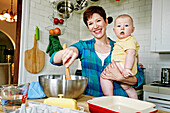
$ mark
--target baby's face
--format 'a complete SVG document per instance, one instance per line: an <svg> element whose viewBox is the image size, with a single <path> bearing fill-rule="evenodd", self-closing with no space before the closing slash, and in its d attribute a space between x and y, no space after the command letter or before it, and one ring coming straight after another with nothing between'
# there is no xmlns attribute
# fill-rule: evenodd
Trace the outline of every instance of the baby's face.
<svg viewBox="0 0 170 113"><path fill-rule="evenodd" d="M120 17L116 19L115 26L113 29L116 35L119 39L123 39L126 38L131 35L131 33L135 32L134 31L134 29L131 19L129 17Z"/></svg>

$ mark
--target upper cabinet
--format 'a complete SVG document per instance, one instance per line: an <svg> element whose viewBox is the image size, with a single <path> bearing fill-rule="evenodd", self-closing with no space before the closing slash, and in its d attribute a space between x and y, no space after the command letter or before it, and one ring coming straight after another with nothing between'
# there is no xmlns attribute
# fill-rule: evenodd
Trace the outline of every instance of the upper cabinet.
<svg viewBox="0 0 170 113"><path fill-rule="evenodd" d="M152 0L152 23L151 40L151 51L155 52L166 53L170 53L170 0Z"/></svg>

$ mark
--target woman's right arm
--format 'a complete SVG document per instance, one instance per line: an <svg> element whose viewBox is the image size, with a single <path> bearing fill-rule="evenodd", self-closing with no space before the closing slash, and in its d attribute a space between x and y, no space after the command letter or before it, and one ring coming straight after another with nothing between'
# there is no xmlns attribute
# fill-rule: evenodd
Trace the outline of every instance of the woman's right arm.
<svg viewBox="0 0 170 113"><path fill-rule="evenodd" d="M114 61L114 60L111 61L113 62L109 64L104 70L101 75L101 77L105 79L109 79L115 81L116 81L130 85L135 87L136 88L138 87L143 83L144 79L144 75L142 71L139 67L138 65L138 71L136 75L131 77L126 78L124 77L123 76L120 72Z"/></svg>
<svg viewBox="0 0 170 113"><path fill-rule="evenodd" d="M57 64L61 63L66 64L66 67L69 67L74 61L78 56L78 49L75 47L69 47L64 50L61 50L57 52L53 55L53 60L52 58L53 62L53 63ZM66 63L67 61L67 65Z"/></svg>
<svg viewBox="0 0 170 113"><path fill-rule="evenodd" d="M113 59L112 61L113 62L109 64L104 70L101 75L101 77L105 79L109 79L115 81L116 81L130 85L135 85L137 82L137 78L134 76L126 78L123 76L118 68L115 63Z"/></svg>

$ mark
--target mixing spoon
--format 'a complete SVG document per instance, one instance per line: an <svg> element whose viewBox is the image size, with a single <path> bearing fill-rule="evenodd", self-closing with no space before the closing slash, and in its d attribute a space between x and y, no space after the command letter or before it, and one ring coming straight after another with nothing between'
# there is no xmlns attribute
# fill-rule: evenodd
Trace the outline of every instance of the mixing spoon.
<svg viewBox="0 0 170 113"><path fill-rule="evenodd" d="M67 62L65 65L66 71L66 80L71 80L70 71L69 72L69 67L66 67ZM66 49L67 48L67 44L63 44L63 49Z"/></svg>

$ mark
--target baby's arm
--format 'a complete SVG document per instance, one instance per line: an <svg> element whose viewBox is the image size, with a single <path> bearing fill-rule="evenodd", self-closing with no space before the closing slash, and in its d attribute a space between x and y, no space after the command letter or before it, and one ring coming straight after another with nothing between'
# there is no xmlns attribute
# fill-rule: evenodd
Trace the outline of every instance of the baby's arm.
<svg viewBox="0 0 170 113"><path fill-rule="evenodd" d="M127 55L126 56L124 68L122 72L122 74L126 77L130 77L128 76L134 75L131 71L131 70L133 67L135 60L136 50L134 49L129 49L127 50L126 51Z"/></svg>

